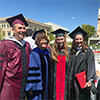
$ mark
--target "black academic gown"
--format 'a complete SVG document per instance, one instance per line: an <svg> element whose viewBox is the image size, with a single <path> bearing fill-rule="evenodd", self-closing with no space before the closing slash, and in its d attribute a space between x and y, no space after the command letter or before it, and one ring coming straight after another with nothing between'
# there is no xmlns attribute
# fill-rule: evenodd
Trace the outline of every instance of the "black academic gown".
<svg viewBox="0 0 100 100"><path fill-rule="evenodd" d="M93 87L95 86L92 86L89 88L87 88L81 89L79 84L76 78L76 74L86 70L87 69L86 73L87 73L86 81L88 82L90 79L93 79L92 83L93 82L94 84L95 76L96 76L95 71L95 64L94 55L91 49L89 48L87 48L86 57L85 56L85 52L84 52L81 50L78 54L75 59L76 59L75 62L74 70L74 74L73 79L74 77L73 82L73 100L90 100L90 90L94 90L94 88ZM87 64L87 68L86 65L85 64ZM75 53L74 55L76 55Z"/></svg>
<svg viewBox="0 0 100 100"><path fill-rule="evenodd" d="M70 48L68 48L68 52L70 57L70 61L66 60L67 58L64 52L63 51L59 51L58 53L58 57L59 63L61 64L59 67L59 64L54 62L53 63L53 100L71 100L72 90L72 85L73 75L74 65L75 59L74 55L70 55ZM59 80L60 78L60 82ZM61 94L60 92L61 90Z"/></svg>

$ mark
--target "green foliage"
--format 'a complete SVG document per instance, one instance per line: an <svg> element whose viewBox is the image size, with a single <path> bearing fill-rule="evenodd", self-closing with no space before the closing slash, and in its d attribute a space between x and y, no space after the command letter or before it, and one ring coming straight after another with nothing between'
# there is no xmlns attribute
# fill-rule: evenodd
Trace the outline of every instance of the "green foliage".
<svg viewBox="0 0 100 100"><path fill-rule="evenodd" d="M50 33L53 31L52 26L49 31L49 40L51 41L55 39L55 38L54 34ZM51 48L53 45L54 44L50 44Z"/></svg>
<svg viewBox="0 0 100 100"><path fill-rule="evenodd" d="M5 31L1 28L0 29L0 41L4 39L3 36L5 35Z"/></svg>
<svg viewBox="0 0 100 100"><path fill-rule="evenodd" d="M100 45L97 45L97 48L100 49Z"/></svg>
<svg viewBox="0 0 100 100"><path fill-rule="evenodd" d="M37 29L36 24L33 29L33 34L36 30L37 32Z"/></svg>
<svg viewBox="0 0 100 100"><path fill-rule="evenodd" d="M50 44L50 47L54 46L52 45L54 44Z"/></svg>
<svg viewBox="0 0 100 100"><path fill-rule="evenodd" d="M70 49L72 46L72 42L67 42L67 45Z"/></svg>
<svg viewBox="0 0 100 100"><path fill-rule="evenodd" d="M100 50L100 45L92 44L92 49L95 49L96 46L98 50L99 48ZM89 45L89 47L90 47L90 46Z"/></svg>
<svg viewBox="0 0 100 100"><path fill-rule="evenodd" d="M54 34L50 33L54 30L51 28L50 27L49 34L49 40L51 41L55 39L55 38Z"/></svg>
<svg viewBox="0 0 100 100"><path fill-rule="evenodd" d="M67 42L67 45L72 45L72 42Z"/></svg>
<svg viewBox="0 0 100 100"><path fill-rule="evenodd" d="M88 42L88 38L93 35L94 35L95 31L96 33L95 27L87 24L88 25L82 24L82 29L89 34L85 37L86 42L87 40Z"/></svg>
<svg viewBox="0 0 100 100"><path fill-rule="evenodd" d="M92 44L92 49L95 49L95 44Z"/></svg>

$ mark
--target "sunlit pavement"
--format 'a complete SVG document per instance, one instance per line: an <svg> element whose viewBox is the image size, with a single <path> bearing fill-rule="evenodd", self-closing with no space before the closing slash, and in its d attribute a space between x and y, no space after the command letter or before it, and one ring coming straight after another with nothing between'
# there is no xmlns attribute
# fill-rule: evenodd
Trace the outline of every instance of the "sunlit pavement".
<svg viewBox="0 0 100 100"><path fill-rule="evenodd" d="M100 64L100 53L100 49L95 49L97 50L93 51L95 58L95 60L99 62ZM98 64L96 64L97 66L98 66ZM99 67L100 65L99 63Z"/></svg>
<svg viewBox="0 0 100 100"><path fill-rule="evenodd" d="M95 60L95 64L96 70L100 71L100 51L98 50L99 51L95 50L97 51L92 51L94 52Z"/></svg>
<svg viewBox="0 0 100 100"><path fill-rule="evenodd" d="M95 50L97 51L92 51L94 52L95 60L95 68L97 73L96 73L98 77L97 79L97 83L94 85L97 87L98 80L100 79L100 50ZM96 95L91 95L92 100L96 100Z"/></svg>

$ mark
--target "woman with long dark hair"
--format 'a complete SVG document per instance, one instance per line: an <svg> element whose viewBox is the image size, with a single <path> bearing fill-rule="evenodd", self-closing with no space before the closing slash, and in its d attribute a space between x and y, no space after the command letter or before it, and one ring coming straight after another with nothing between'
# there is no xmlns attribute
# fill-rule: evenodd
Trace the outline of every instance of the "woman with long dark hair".
<svg viewBox="0 0 100 100"><path fill-rule="evenodd" d="M97 93L97 91L95 87L94 82L96 78L95 68L95 64L94 55L92 51L89 47L86 46L86 40L85 42L84 38L87 34L86 32L79 27L77 27L74 31L69 34L69 35L73 40L72 44L71 55L75 55L76 56L75 58L74 67L73 71L74 69L73 76L73 100L90 100L90 92L95 93ZM83 82L81 83L80 81L85 79L86 77L86 83L84 84L84 88L80 86L84 83ZM80 76L80 73L83 73L85 71L86 76L83 79L82 76ZM82 78L78 80L78 78L76 77L78 73L79 77L80 77Z"/></svg>

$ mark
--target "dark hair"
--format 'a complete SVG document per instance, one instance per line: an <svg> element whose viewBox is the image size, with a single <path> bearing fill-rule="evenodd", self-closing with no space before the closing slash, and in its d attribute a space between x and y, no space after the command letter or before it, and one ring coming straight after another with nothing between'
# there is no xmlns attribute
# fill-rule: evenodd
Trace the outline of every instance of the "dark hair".
<svg viewBox="0 0 100 100"><path fill-rule="evenodd" d="M43 38L47 40L47 46L49 44L49 40L47 35L45 33L39 34L38 34L35 40L35 43L38 47L40 44L41 39L43 39Z"/></svg>
<svg viewBox="0 0 100 100"><path fill-rule="evenodd" d="M26 38L28 36L32 36L33 32L32 29L26 29Z"/></svg>
<svg viewBox="0 0 100 100"><path fill-rule="evenodd" d="M76 51L76 44L75 39L74 37L72 44L71 54L74 54ZM82 47L82 51L83 49L84 53L87 48L86 46L86 42L83 38Z"/></svg>

